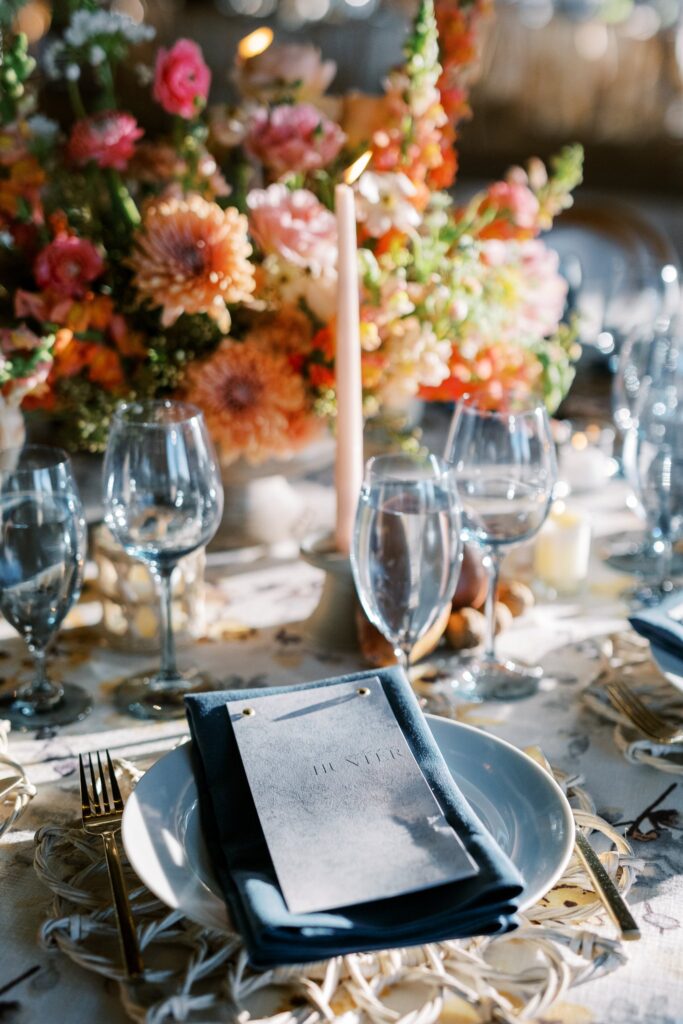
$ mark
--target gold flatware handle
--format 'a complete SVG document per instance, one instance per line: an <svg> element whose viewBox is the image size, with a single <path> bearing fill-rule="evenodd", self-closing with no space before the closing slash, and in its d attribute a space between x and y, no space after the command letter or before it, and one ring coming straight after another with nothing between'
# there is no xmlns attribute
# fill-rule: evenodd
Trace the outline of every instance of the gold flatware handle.
<svg viewBox="0 0 683 1024"><path fill-rule="evenodd" d="M624 940L637 940L641 938L640 930L627 905L590 844L582 833L577 832L575 837L577 854L587 872L609 915L620 931Z"/></svg>
<svg viewBox="0 0 683 1024"><path fill-rule="evenodd" d="M575 849L601 900L610 917L619 929L624 940L636 940L641 938L640 930L627 905L587 839L582 833L575 831ZM525 748L525 753L544 769L550 776L554 778L551 766L542 751L537 745Z"/></svg>
<svg viewBox="0 0 683 1024"><path fill-rule="evenodd" d="M127 976L131 978L140 977L144 971L133 917L129 902L117 843L114 832L103 832L102 835L113 900L117 919L121 949Z"/></svg>
<svg viewBox="0 0 683 1024"><path fill-rule="evenodd" d="M1 799L12 790L17 783L21 781L21 777L18 775L13 775L9 776L6 776L0 779L0 799Z"/></svg>

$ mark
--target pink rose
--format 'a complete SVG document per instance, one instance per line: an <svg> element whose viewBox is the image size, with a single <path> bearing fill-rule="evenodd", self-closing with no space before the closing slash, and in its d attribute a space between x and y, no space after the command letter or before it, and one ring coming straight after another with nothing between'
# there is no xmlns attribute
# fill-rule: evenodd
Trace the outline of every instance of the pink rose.
<svg viewBox="0 0 683 1024"><path fill-rule="evenodd" d="M49 289L60 295L74 298L83 297L89 284L104 271L104 262L94 245L88 240L68 235L59 235L39 252L34 264L34 275L39 286L44 289Z"/></svg>
<svg viewBox="0 0 683 1024"><path fill-rule="evenodd" d="M68 145L68 154L71 160L78 165L82 166L92 161L102 168L109 167L123 171L134 154L135 144L144 133L130 114L113 111L106 111L89 118L78 121L73 126Z"/></svg>
<svg viewBox="0 0 683 1024"><path fill-rule="evenodd" d="M325 167L337 156L345 142L345 136L341 128L312 105L311 104L280 105L271 109L258 111L253 117L249 127L245 144L249 153L278 175L288 172L303 172L315 170Z"/></svg>
<svg viewBox="0 0 683 1024"><path fill-rule="evenodd" d="M266 102L287 97L303 100L319 98L326 90L336 73L336 64L332 61L324 61L318 48L308 43L298 44L297 43L270 46L262 53L238 63L233 76L238 87L244 95Z"/></svg>
<svg viewBox="0 0 683 1024"><path fill-rule="evenodd" d="M179 39L170 50L160 49L157 55L153 93L155 100L169 113L188 119L193 118L206 104L211 82L211 73L203 58L201 50L196 43L187 39Z"/></svg>
<svg viewBox="0 0 683 1024"><path fill-rule="evenodd" d="M307 189L290 190L283 184L272 184L266 190L256 189L251 191L247 198L251 233L265 254L277 254L296 266L309 267L318 272L335 267L337 254L337 233L335 216Z"/></svg>
<svg viewBox="0 0 683 1024"><path fill-rule="evenodd" d="M491 205L497 210L508 215L518 229L536 231L539 209L539 201L527 186L515 181L500 181L488 187L487 196Z"/></svg>

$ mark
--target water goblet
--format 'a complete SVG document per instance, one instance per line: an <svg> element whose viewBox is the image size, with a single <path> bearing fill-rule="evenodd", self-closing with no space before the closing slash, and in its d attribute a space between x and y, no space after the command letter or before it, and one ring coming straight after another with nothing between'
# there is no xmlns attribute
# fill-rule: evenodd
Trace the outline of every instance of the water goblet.
<svg viewBox="0 0 683 1024"><path fill-rule="evenodd" d="M174 401L145 401L120 404L112 419L104 466L105 524L129 556L147 563L160 588L161 666L157 674L144 673L126 680L117 690L116 705L139 718L165 719L182 716L184 695L211 686L211 681L201 673L185 675L177 669L172 620L172 576L179 559L209 542L219 526L223 507L223 492L217 459L201 412L192 405Z"/></svg>
<svg viewBox="0 0 683 1024"><path fill-rule="evenodd" d="M13 727L21 730L64 725L81 719L91 711L92 703L86 691L70 683L54 683L48 677L46 666L47 652L61 624L80 594L87 543L85 520L68 456L61 449L29 444L25 448L0 451L0 611L25 641L34 659L35 673L32 682L14 687L10 692L0 695L0 717L9 719Z"/></svg>
<svg viewBox="0 0 683 1024"><path fill-rule="evenodd" d="M548 513L557 476L555 451L547 413L542 405L511 399L503 410L491 411L467 400L461 401L455 411L446 447L446 458L453 465L462 508L465 532L482 550L489 579L485 609L486 623L484 654L461 669L448 684L452 694L459 693L471 700L510 700L524 698L536 692L542 673L541 669L498 659L495 648L495 601L502 556L506 550L533 537L541 527Z"/></svg>
<svg viewBox="0 0 683 1024"><path fill-rule="evenodd" d="M632 424L624 443L624 464L626 475L643 509L650 535L653 539L651 560L655 571L651 579L635 590L632 596L641 604L656 605L675 588L672 580L673 544L683 531L683 358L679 349L669 349L666 370L658 382L651 378L642 384Z"/></svg>
<svg viewBox="0 0 683 1024"><path fill-rule="evenodd" d="M352 569L360 601L369 619L390 643L401 666L407 670L413 646L433 625L451 602L459 573L462 550L459 503L452 469L437 456L383 455L368 460L358 505L351 556Z"/></svg>
<svg viewBox="0 0 683 1024"><path fill-rule="evenodd" d="M659 382L667 371L668 352L680 346L683 323L679 317L662 317L648 328L641 327L628 335L621 348L612 388L613 420L625 441L629 430L633 425L641 387L652 382ZM653 578L656 587L660 560L660 538L657 530L647 528L643 534L634 532L622 536L607 549L606 562L612 569L639 576L646 580ZM683 558L673 555L672 571L683 572ZM644 510L640 504L636 509L642 519L646 518Z"/></svg>

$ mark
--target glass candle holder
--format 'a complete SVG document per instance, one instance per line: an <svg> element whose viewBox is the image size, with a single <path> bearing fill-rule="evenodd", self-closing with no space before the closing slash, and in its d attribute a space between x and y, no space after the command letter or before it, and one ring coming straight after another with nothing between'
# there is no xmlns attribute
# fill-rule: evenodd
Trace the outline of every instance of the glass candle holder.
<svg viewBox="0 0 683 1024"><path fill-rule="evenodd" d="M100 524L93 532L92 553L97 569L97 577L93 585L102 603L101 630L109 645L116 649L137 653L158 653L160 648L159 600L155 581L146 565L129 557L121 547L116 544L106 526ZM204 549L200 548L179 561L172 578L173 598L172 608L173 626L176 642L180 645L192 643L205 632L206 621L204 576L206 559Z"/></svg>

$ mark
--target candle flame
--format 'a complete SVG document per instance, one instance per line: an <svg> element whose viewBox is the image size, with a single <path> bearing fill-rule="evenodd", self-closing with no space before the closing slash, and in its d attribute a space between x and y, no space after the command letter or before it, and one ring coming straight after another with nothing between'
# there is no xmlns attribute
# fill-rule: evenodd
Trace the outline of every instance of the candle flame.
<svg viewBox="0 0 683 1024"><path fill-rule="evenodd" d="M265 51L273 42L274 34L272 29L264 26L257 29L241 39L238 45L238 55L243 60L247 60L259 55Z"/></svg>
<svg viewBox="0 0 683 1024"><path fill-rule="evenodd" d="M357 181L368 165L372 157L372 150L367 150L343 172L343 179L346 184L350 185Z"/></svg>

